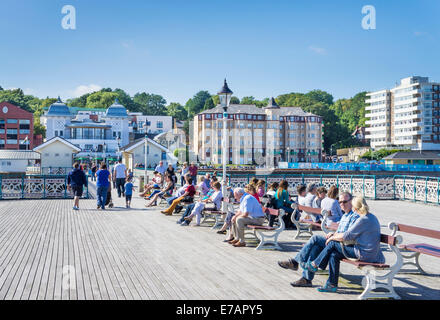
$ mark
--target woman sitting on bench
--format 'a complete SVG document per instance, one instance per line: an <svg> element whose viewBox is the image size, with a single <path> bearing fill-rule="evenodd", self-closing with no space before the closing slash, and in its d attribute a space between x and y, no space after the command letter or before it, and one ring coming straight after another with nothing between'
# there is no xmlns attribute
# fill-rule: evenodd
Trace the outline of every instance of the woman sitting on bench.
<svg viewBox="0 0 440 320"><path fill-rule="evenodd" d="M308 262L306 266L310 272L315 272L319 269L325 270L329 264L329 277L326 283L323 287L317 289L321 292L336 292L338 284L340 261L344 259L356 259L363 262L378 263L384 263L385 259L380 247L380 239L381 235L380 224L376 216L369 212L369 207L363 197L355 197L352 202L354 212L358 213L360 217L345 233L335 233L326 240L326 246L316 259L312 262ZM347 244L348 240L354 244Z"/></svg>
<svg viewBox="0 0 440 320"><path fill-rule="evenodd" d="M171 196L174 189L174 181L173 177L167 174L165 176L165 183L166 183L163 189L161 190L157 190L153 191L153 192L148 199L152 200L147 204L144 206L149 207L157 205L157 199L167 194Z"/></svg>
<svg viewBox="0 0 440 320"><path fill-rule="evenodd" d="M172 197L167 200L170 205L170 207L165 210L161 211L161 213L168 215L172 215L176 207L181 201L185 201L188 202L193 199L196 190L195 189L194 185L192 185L192 179L190 175L185 175L186 184L181 188L177 191L177 197Z"/></svg>
<svg viewBox="0 0 440 320"><path fill-rule="evenodd" d="M144 188L144 192L140 193L139 196L142 197L143 197L149 193L151 189L159 189L161 188L162 180L162 176L159 172L155 171L153 172L154 176L151 183L145 185Z"/></svg>
<svg viewBox="0 0 440 320"><path fill-rule="evenodd" d="M211 203L215 204L213 208L206 208L206 210L221 210L221 203L222 197L221 186L220 182L215 182L213 185L214 192L208 199L202 200L196 203L189 206L188 208L192 206L192 211L190 210L191 214L184 218L185 222L182 222L182 225L189 225L192 220L195 215L196 217L196 226L200 226L201 216L202 218L202 212L205 208L206 204Z"/></svg>

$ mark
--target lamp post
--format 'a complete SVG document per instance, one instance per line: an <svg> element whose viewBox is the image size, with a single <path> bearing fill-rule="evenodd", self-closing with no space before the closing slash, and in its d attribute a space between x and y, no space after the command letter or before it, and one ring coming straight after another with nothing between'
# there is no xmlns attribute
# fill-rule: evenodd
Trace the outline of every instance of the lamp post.
<svg viewBox="0 0 440 320"><path fill-rule="evenodd" d="M144 185L147 184L148 180L147 162L148 158L148 153L147 155L148 150L148 146L147 127L147 119L145 119L145 122L143 126L144 128L144 135L145 133L144 140L145 157L144 160Z"/></svg>
<svg viewBox="0 0 440 320"><path fill-rule="evenodd" d="M227 187L226 182L226 172L227 156L229 153L227 146L228 135L227 134L227 127L226 129L228 115L227 113L231 98L233 93L228 87L227 83L225 78L223 88L218 92L219 100L220 98L220 103L224 111L223 116L223 151L222 155L223 169L222 176L223 174L223 183L222 190L223 196L225 196Z"/></svg>
<svg viewBox="0 0 440 320"><path fill-rule="evenodd" d="M120 142L121 138L118 136L116 140L117 142L117 156L119 162L120 158L119 160L120 157Z"/></svg>

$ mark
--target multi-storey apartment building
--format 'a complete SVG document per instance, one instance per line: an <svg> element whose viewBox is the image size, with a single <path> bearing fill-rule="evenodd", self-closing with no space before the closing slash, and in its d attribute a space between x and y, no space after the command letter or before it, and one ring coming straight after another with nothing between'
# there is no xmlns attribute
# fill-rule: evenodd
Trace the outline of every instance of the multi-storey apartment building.
<svg viewBox="0 0 440 320"><path fill-rule="evenodd" d="M227 143L229 164L270 164L277 165L279 161L296 162L319 162L322 154L322 117L307 113L298 107L279 107L273 98L265 108L259 108L254 105L247 105L233 104L229 106L227 126L229 139ZM193 136L193 145L194 151L202 162L220 164L222 160L222 147L223 111L221 105L212 109L203 111L194 117Z"/></svg>
<svg viewBox="0 0 440 320"><path fill-rule="evenodd" d="M37 142L34 136L33 119L33 114L10 103L6 102L0 102L0 149L13 150L31 150L35 146L42 142L41 141Z"/></svg>
<svg viewBox="0 0 440 320"><path fill-rule="evenodd" d="M407 78L401 79L400 84L389 90L383 90L367 93L366 117L370 119L365 123L368 125L366 138L370 139L371 147L374 149L385 147L398 147L409 148L415 150L440 150L440 83L430 82L428 77L413 76Z"/></svg>

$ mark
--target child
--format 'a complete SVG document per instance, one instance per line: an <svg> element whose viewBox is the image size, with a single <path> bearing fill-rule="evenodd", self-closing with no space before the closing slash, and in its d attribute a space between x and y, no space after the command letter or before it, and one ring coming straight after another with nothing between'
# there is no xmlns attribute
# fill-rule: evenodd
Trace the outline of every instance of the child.
<svg viewBox="0 0 440 320"><path fill-rule="evenodd" d="M125 185L125 190L126 204L126 208L130 208L133 191L134 187L135 188L132 182L132 179L128 177L127 182Z"/></svg>
<svg viewBox="0 0 440 320"><path fill-rule="evenodd" d="M259 180L257 184L256 190L259 197L262 198L265 193L265 181L263 180Z"/></svg>

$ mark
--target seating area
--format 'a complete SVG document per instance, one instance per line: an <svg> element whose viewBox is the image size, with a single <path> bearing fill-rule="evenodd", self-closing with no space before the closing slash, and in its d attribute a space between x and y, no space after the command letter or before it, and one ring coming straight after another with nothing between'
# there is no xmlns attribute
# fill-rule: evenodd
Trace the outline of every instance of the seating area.
<svg viewBox="0 0 440 320"><path fill-rule="evenodd" d="M171 215L182 217L176 222L188 226L192 220L191 212L199 203L203 203L202 217L196 226L205 225L218 233L226 233L229 243L236 247L255 244L255 250L283 250L283 245L279 241L281 233L286 230L295 230L294 240L307 240L314 236L314 231L318 234L324 234L326 238L336 232L339 227L337 210L343 213L336 199L338 192L330 199L327 192L319 198L312 186L304 187L307 192L300 196L293 202L290 196L283 205L274 205L284 191L282 187L277 189L275 193L270 193L270 188L264 189L264 198L259 198L256 190L257 180L254 185L247 185L239 196L234 193L235 200L230 194L226 197L221 196L221 205L205 206L205 202L209 203L214 191L211 186L207 192L202 184L208 181L214 184L217 180L211 181L208 173L196 187L195 192L190 199L180 203ZM380 233L380 244L386 247L389 252L393 253L394 258L381 262L362 261L361 259L348 257L344 251L345 258L340 259L340 262L354 266L364 278L363 283L365 283L363 292L359 295L358 299L383 298L401 299L393 287L393 281L403 265L412 264L416 266L421 273L426 274L420 266L418 259L420 254L429 254L440 258L440 248L425 243L402 245L402 236L396 232L407 232L429 237L440 239L440 232L426 229L413 227L392 222L388 225L391 235ZM263 214L264 221L258 224L246 223L243 227L243 237L237 240L237 231L232 228L235 222L232 217L240 210L244 195L250 195L255 203L258 203ZM324 199L329 199L331 204L316 206L317 199L321 204ZM161 200L158 205L163 208L169 206L169 202ZM414 258L416 262L404 262L405 258ZM408 251L413 254L409 256L402 255L402 251ZM175 188L176 193L185 191ZM307 202L307 197L312 199ZM382 289L379 293L376 289ZM301 198L306 199L305 203ZM380 275L376 272L384 273Z"/></svg>

